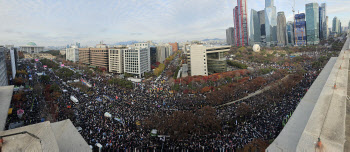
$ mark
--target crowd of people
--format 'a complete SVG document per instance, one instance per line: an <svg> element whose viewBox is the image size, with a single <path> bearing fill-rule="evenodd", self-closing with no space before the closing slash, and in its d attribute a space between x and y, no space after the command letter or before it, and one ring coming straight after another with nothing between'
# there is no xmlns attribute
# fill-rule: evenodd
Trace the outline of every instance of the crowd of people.
<svg viewBox="0 0 350 152"><path fill-rule="evenodd" d="M92 85L87 89L92 93L87 93L75 88L68 84L62 82L58 76L52 70L38 69L46 72L51 77L51 83L55 83L59 85L60 89L66 90L57 100L59 107L58 117L56 121L67 119L71 119L74 125L78 128L80 133L87 143L97 150L98 144L102 145L102 150L105 151L145 149L157 149L178 150L183 149L201 151L218 150L233 150L240 149L255 139L270 140L275 139L283 128L283 122L286 122L293 112L300 101L322 69L318 69L312 68L310 61L303 61L302 65L306 71L298 80L294 85L286 86L279 91L275 89L268 90L263 93L233 104L216 109L217 117L220 121L221 127L220 131L202 135L191 135L189 139L179 141L175 141L167 136L158 137L151 134L151 130L145 128L143 123L150 115L160 112L172 113L172 111L190 110L197 109L206 104L205 94L184 94L180 92L173 92L171 86L167 83L151 81L150 83L134 83L133 89L129 89L123 88L118 85L107 83L111 76L105 76L101 75L93 76L83 74L80 80L83 80ZM31 109L30 115L25 116L25 124L39 123L43 115L39 112L46 107L40 107L43 97L27 95L28 102L21 106L25 109ZM244 116L237 115L237 108L242 103L247 104L251 110L248 115ZM294 67L272 64L264 66L272 66L278 69L294 69ZM70 98L72 96L76 97L79 103L73 103ZM163 73L157 80L165 79ZM39 82L37 76L32 80ZM286 92L281 90L290 90Z"/></svg>

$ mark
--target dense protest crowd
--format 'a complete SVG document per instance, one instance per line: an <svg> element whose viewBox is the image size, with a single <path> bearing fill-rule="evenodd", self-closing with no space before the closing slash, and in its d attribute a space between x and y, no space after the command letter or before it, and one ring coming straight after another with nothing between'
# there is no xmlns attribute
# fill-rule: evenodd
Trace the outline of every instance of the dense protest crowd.
<svg viewBox="0 0 350 152"><path fill-rule="evenodd" d="M291 76L279 85L271 88L263 93L233 104L215 109L221 128L208 134L192 134L186 139L178 140L168 136L154 136L150 128L145 127L144 121L149 118L152 114L163 113L170 115L175 111L189 111L202 108L206 104L206 94L199 93L193 94L185 94L182 92L173 92L171 84L160 81L165 79L163 75L157 78L158 82L152 81L149 83L133 83L133 89L127 89L114 84L109 83L110 77L101 75L92 76L84 74L79 80L83 80L92 85L88 90L93 93L87 93L75 88L64 82L51 70L39 68L37 69L44 71L50 76L51 82L59 85L60 89L65 90L57 100L58 104L58 112L57 117L52 118L54 122L66 119L70 119L77 128L85 140L90 146L91 144L95 151L100 143L103 151L153 149L179 150L184 149L192 151L207 151L211 150L218 151L242 149L246 145L256 139L260 139L266 141L272 140L276 138L302 98L318 75L322 69L318 68L312 68L311 61L305 60L300 63L306 72L299 74L291 74ZM25 125L41 122L43 115L40 111L47 106L44 102L44 98L39 95L35 96L25 95L28 101L14 106L32 110L23 116ZM251 67L259 68L273 67L277 69L286 69L291 70L296 69L294 66L273 64L264 65L247 62L243 62ZM263 75L267 81L264 86L272 82L277 81L283 77L271 77L272 73ZM233 97L238 98L243 97L249 93L253 93L252 90L241 90ZM245 113L243 114L237 112L241 105L246 105ZM72 95L80 102L75 104L69 99ZM19 118L11 117L11 122L18 122ZM258 74L252 74L250 80L259 76ZM39 82L38 77L34 76L32 81ZM259 87L254 90L260 89L263 87Z"/></svg>

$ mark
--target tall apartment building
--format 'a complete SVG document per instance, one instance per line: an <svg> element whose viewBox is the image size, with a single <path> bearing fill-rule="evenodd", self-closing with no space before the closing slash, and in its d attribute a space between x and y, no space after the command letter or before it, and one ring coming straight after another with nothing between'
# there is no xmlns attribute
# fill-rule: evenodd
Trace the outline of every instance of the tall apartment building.
<svg viewBox="0 0 350 152"><path fill-rule="evenodd" d="M276 45L277 43L277 23L276 8L274 5L274 0L265 0L265 24L266 38L266 42L267 46Z"/></svg>
<svg viewBox="0 0 350 152"><path fill-rule="evenodd" d="M304 45L306 45L307 40L306 33L306 27L305 14L303 13L299 13L301 14L296 14L295 17L295 44L299 46Z"/></svg>
<svg viewBox="0 0 350 152"><path fill-rule="evenodd" d="M65 54L66 56L66 60L74 62L78 62L79 60L79 50L78 46L74 45L73 44L70 48L66 48Z"/></svg>
<svg viewBox="0 0 350 152"><path fill-rule="evenodd" d="M147 72L151 71L150 60L150 48L148 43L136 43L131 49L125 50L124 51L124 72L132 74L137 75L140 77L142 77L143 76L145 72Z"/></svg>
<svg viewBox="0 0 350 152"><path fill-rule="evenodd" d="M7 86L8 84L7 71L6 62L5 49L4 47L0 47L0 86Z"/></svg>
<svg viewBox="0 0 350 152"><path fill-rule="evenodd" d="M320 7L319 8L319 34L320 40L324 40L327 39L326 33L325 30L326 32L328 28L327 25L326 21L327 23L326 16L327 18L326 13L326 3L322 3Z"/></svg>
<svg viewBox="0 0 350 152"><path fill-rule="evenodd" d="M125 47L122 47L118 48L110 48L108 49L108 53L109 69L108 67L109 71L110 72L121 74L124 73L124 66L123 61L124 51L129 50Z"/></svg>
<svg viewBox="0 0 350 152"><path fill-rule="evenodd" d="M258 11L258 14L260 26L261 37L260 35L261 44L265 46L266 44L266 39L265 24L265 10L260 10L262 11Z"/></svg>
<svg viewBox="0 0 350 152"><path fill-rule="evenodd" d="M259 16L257 11L253 9L251 9L250 26L250 41L251 45L258 44L262 43L261 42L261 28Z"/></svg>
<svg viewBox="0 0 350 152"><path fill-rule="evenodd" d="M247 46L249 41L248 23L247 18L248 18L247 13L247 1L245 0L237 0L237 6L234 8L233 12L233 16L234 24L236 29L235 31L235 35L236 45L239 46Z"/></svg>
<svg viewBox="0 0 350 152"><path fill-rule="evenodd" d="M171 55L172 51L172 46L168 45L159 45L161 46L157 46L156 49L156 61L162 63L164 62L166 58L167 58Z"/></svg>
<svg viewBox="0 0 350 152"><path fill-rule="evenodd" d="M314 45L319 44L319 26L320 28L319 21L319 7L318 3L309 3L307 4L306 5L306 20L307 40L307 44L310 45Z"/></svg>
<svg viewBox="0 0 350 152"><path fill-rule="evenodd" d="M286 18L284 12L278 12L277 19L277 41L278 41L277 45L280 46L285 46L286 44L286 37L287 39L286 35L287 31L286 30Z"/></svg>
<svg viewBox="0 0 350 152"><path fill-rule="evenodd" d="M287 34L286 32L287 36L286 34L287 45L289 45L293 46L294 44L294 25L292 21L288 21L286 26L286 30Z"/></svg>
<svg viewBox="0 0 350 152"><path fill-rule="evenodd" d="M226 29L226 41L228 45L234 45L234 28L232 27L228 27L230 28Z"/></svg>

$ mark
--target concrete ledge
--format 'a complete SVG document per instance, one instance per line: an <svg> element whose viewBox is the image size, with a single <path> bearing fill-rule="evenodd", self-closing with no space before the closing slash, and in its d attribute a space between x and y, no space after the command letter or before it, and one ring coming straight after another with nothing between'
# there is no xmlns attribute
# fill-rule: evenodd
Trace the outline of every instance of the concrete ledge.
<svg viewBox="0 0 350 152"><path fill-rule="evenodd" d="M280 151L287 152L295 152L297 145L311 114L324 86L336 62L337 58L333 56L328 62L321 72L317 78L313 83L308 91L305 95L301 100L293 114L284 128L274 142L270 145L266 151L271 152L276 152Z"/></svg>
<svg viewBox="0 0 350 152"><path fill-rule="evenodd" d="M349 39L348 38L338 58L331 58L323 70L310 88L297 107L289 121L276 139L266 150L268 152L290 152L301 151L305 152L312 151L343 151L345 140L345 133L346 103L348 78L348 74L350 51L346 51L349 49L350 45ZM316 147L316 143L317 143L319 136L323 145L320 149ZM336 84L336 89L334 89L334 84Z"/></svg>

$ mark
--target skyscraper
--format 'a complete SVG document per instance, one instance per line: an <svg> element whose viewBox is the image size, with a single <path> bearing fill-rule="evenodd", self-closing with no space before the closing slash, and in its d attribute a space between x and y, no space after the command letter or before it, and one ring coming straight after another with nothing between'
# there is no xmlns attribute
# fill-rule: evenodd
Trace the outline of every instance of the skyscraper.
<svg viewBox="0 0 350 152"><path fill-rule="evenodd" d="M266 45L266 39L265 24L265 10L262 10L258 12L258 14L260 25L261 38L259 39L261 39L261 43L262 45Z"/></svg>
<svg viewBox="0 0 350 152"><path fill-rule="evenodd" d="M296 14L295 17L295 44L299 46L304 45L306 45L306 39L307 41L306 32L306 27L305 14L303 13L299 13L301 14Z"/></svg>
<svg viewBox="0 0 350 152"><path fill-rule="evenodd" d="M278 12L277 21L277 36L278 46L285 46L286 44L286 18L284 12Z"/></svg>
<svg viewBox="0 0 350 152"><path fill-rule="evenodd" d="M342 30L341 21L339 19L339 34L343 33L342 32Z"/></svg>
<svg viewBox="0 0 350 152"><path fill-rule="evenodd" d="M319 43L319 7L318 3L309 3L305 5L306 15L306 21L307 39L307 45L314 45Z"/></svg>
<svg viewBox="0 0 350 152"><path fill-rule="evenodd" d="M328 16L326 16L326 18L324 22L323 23L323 31L322 32L324 33L322 33L324 41L325 40L327 40L329 35L328 24Z"/></svg>
<svg viewBox="0 0 350 152"><path fill-rule="evenodd" d="M234 29L234 36L235 44L236 46L240 46L241 45L239 35L240 31L239 33L240 27L238 13L238 6L237 6L233 9L233 13Z"/></svg>
<svg viewBox="0 0 350 152"><path fill-rule="evenodd" d="M4 86L8 85L7 70L6 63L5 48L1 46L0 49L0 86Z"/></svg>
<svg viewBox="0 0 350 152"><path fill-rule="evenodd" d="M228 27L230 28L226 29L226 41L228 45L234 45L234 28L232 27Z"/></svg>
<svg viewBox="0 0 350 152"><path fill-rule="evenodd" d="M234 32L236 44L238 46L247 46L249 41L248 25L247 18L247 4L246 0L237 0L237 6L233 10L233 18L235 27L235 34Z"/></svg>
<svg viewBox="0 0 350 152"><path fill-rule="evenodd" d="M287 43L289 45L294 45L294 25L292 21L288 21L286 27L287 36L286 34Z"/></svg>
<svg viewBox="0 0 350 152"><path fill-rule="evenodd" d="M237 0L238 12L239 26L240 24L239 32L239 36L241 43L242 46L246 46L248 45L249 37L248 28L248 24L247 17L248 19L247 12L247 0Z"/></svg>
<svg viewBox="0 0 350 152"><path fill-rule="evenodd" d="M323 2L319 8L319 36L321 40L327 39L326 38L326 36L324 31L327 30L327 27L325 27L326 23L326 4L324 3Z"/></svg>
<svg viewBox="0 0 350 152"><path fill-rule="evenodd" d="M251 45L256 44L260 44L261 40L261 34L260 27L261 29L260 22L260 18L259 20L258 12L253 9L251 10L250 25L250 41Z"/></svg>
<svg viewBox="0 0 350 152"><path fill-rule="evenodd" d="M332 28L332 32L334 32L338 34L340 33L340 28L339 30L340 24L340 22L338 18L336 17L333 18Z"/></svg>
<svg viewBox="0 0 350 152"><path fill-rule="evenodd" d="M277 43L277 24L276 7L272 5L274 5L274 0L265 0L265 24L266 38L266 42L267 46L274 45L278 44Z"/></svg>

